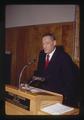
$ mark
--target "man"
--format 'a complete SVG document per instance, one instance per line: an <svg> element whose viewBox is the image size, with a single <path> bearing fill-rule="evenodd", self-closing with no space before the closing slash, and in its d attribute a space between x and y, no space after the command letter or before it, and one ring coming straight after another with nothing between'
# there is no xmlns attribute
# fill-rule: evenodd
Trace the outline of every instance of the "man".
<svg viewBox="0 0 84 120"><path fill-rule="evenodd" d="M58 47L56 45L56 41L54 35L50 33L49 33L42 35L42 42L43 50L40 52L39 57L38 65L37 70L34 75L37 76L44 78L45 78L45 81L41 83L39 87L43 89L49 90L50 91L59 93L63 95L64 96L63 100L64 99L63 103L67 105L74 106L78 107L78 93L77 89L78 90L77 86L78 80L79 71L77 67L73 62L69 55L62 49L64 48ZM49 59L48 61L47 58L47 54ZM47 62L45 61L47 60Z"/></svg>

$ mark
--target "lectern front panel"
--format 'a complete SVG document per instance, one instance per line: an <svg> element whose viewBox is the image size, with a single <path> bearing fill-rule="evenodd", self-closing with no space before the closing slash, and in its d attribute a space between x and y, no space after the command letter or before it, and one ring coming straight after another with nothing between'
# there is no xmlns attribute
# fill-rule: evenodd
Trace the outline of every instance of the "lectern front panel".
<svg viewBox="0 0 84 120"><path fill-rule="evenodd" d="M5 92L5 97L6 101L7 101L18 106L27 110L30 110L30 100L21 96L14 94L10 92Z"/></svg>

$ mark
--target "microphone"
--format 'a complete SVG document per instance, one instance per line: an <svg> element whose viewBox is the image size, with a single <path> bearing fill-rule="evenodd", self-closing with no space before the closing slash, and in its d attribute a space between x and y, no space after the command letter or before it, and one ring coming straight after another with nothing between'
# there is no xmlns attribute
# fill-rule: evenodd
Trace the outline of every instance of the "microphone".
<svg viewBox="0 0 84 120"><path fill-rule="evenodd" d="M31 60L33 61L29 61L29 63L23 66L23 68L21 70L19 77L19 87L20 89L20 85L22 74L26 68L35 63L36 61L36 59Z"/></svg>

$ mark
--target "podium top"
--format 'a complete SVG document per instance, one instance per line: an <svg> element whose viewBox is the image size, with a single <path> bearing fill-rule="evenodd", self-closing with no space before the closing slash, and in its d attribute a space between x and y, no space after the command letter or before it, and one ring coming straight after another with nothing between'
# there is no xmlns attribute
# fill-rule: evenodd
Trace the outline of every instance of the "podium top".
<svg viewBox="0 0 84 120"><path fill-rule="evenodd" d="M41 89L40 88L36 88L31 86L30 87L29 89L25 89L25 88L20 89L14 86L10 85L6 85L5 87L5 91L8 92L21 96L27 98L33 98L31 99L35 98L36 95L36 97L41 96L49 96L58 97L56 98L62 101L63 99L63 95L53 92Z"/></svg>

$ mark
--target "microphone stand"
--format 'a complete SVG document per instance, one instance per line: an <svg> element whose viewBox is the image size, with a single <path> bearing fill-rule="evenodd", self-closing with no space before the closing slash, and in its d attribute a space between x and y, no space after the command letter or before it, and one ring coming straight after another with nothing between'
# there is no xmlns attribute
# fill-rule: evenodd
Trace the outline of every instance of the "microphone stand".
<svg viewBox="0 0 84 120"><path fill-rule="evenodd" d="M27 65L25 65L21 71L20 73L19 80L19 90L20 88L20 84L23 71L29 66Z"/></svg>
<svg viewBox="0 0 84 120"><path fill-rule="evenodd" d="M31 61L23 67L20 73L19 78L19 90L21 86L20 84L23 71L28 67L34 63L35 63L36 60L34 59Z"/></svg>

